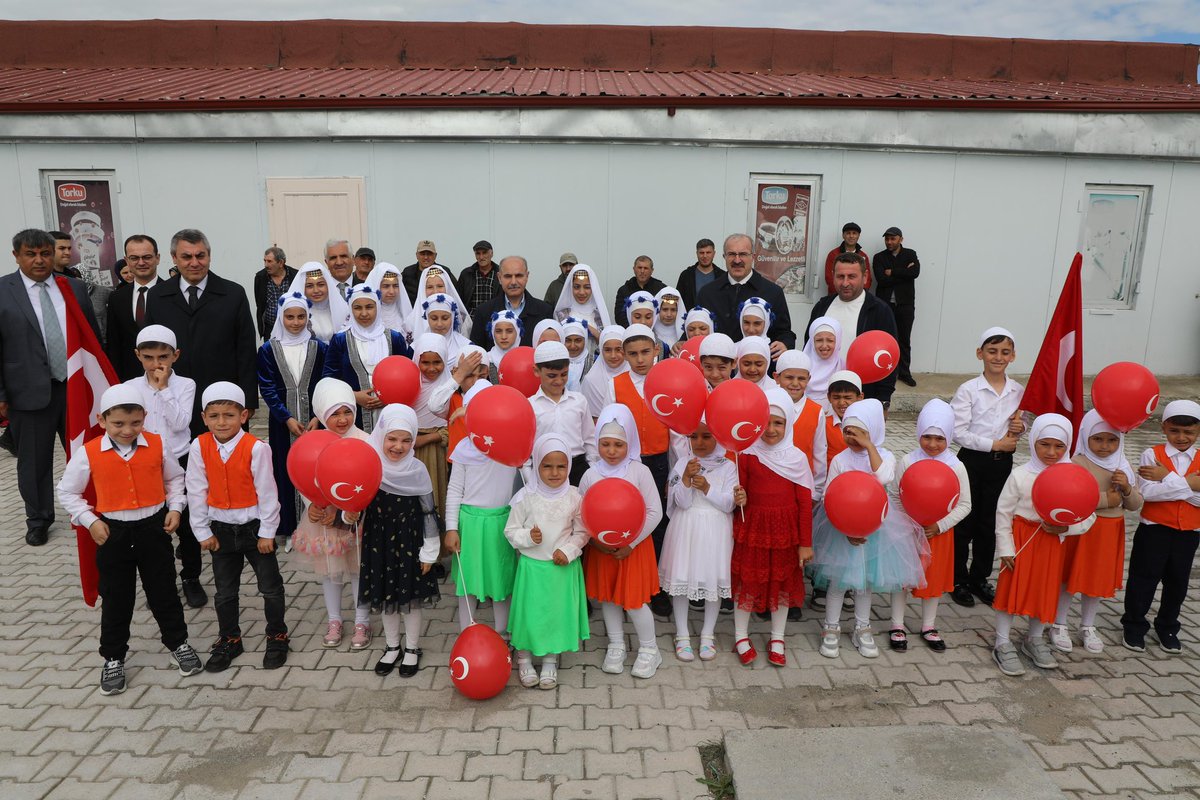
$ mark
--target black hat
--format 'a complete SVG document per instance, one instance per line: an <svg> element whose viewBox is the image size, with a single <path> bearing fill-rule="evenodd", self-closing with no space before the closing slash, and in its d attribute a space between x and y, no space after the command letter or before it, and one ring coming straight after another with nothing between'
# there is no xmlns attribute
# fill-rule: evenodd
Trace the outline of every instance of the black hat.
<svg viewBox="0 0 1200 800"><path fill-rule="evenodd" d="M893 236L903 237L903 234L900 228L894 226L887 228L883 234L883 237L895 235Z"/></svg>
<svg viewBox="0 0 1200 800"><path fill-rule="evenodd" d="M861 227L857 223L849 222L842 226L842 232L852 231L856 232L861 233Z"/></svg>
<svg viewBox="0 0 1200 800"><path fill-rule="evenodd" d="M375 261L376 255L372 248L365 247L360 247L355 253L355 258L365 257Z"/></svg>
<svg viewBox="0 0 1200 800"><path fill-rule="evenodd" d="M493 250L492 244L486 240L480 240L473 245L473 250Z"/></svg>

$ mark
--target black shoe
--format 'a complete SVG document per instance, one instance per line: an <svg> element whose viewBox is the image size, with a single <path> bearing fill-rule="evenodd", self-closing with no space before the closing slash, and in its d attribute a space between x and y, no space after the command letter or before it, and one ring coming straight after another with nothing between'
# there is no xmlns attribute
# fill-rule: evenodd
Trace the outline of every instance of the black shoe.
<svg viewBox="0 0 1200 800"><path fill-rule="evenodd" d="M244 648L240 637L219 637L213 646L205 670L212 673L222 672L228 668L234 659L243 654Z"/></svg>
<svg viewBox="0 0 1200 800"><path fill-rule="evenodd" d="M400 677L412 677L418 672L422 650L419 648L414 649L405 647L403 651L407 654L413 654L417 656L417 661L415 664L407 665L402 662L398 664L397 670Z"/></svg>
<svg viewBox="0 0 1200 800"><path fill-rule="evenodd" d="M814 589L808 601L810 608L819 612L825 611L827 590L823 589Z"/></svg>
<svg viewBox="0 0 1200 800"><path fill-rule="evenodd" d="M973 607L975 604L975 599L970 589L964 584L960 584L955 586L950 595L952 600L958 605L966 607Z"/></svg>
<svg viewBox="0 0 1200 800"><path fill-rule="evenodd" d="M1136 652L1141 653L1145 652L1145 638L1144 634L1138 634L1127 628L1123 631L1122 644L1126 649Z"/></svg>
<svg viewBox="0 0 1200 800"><path fill-rule="evenodd" d="M689 607L693 610L702 611L705 605L705 601L701 600L689 600Z"/></svg>
<svg viewBox="0 0 1200 800"><path fill-rule="evenodd" d="M1165 655L1178 655L1182 654L1182 646L1176 634L1156 631L1156 636L1159 642L1160 648Z"/></svg>
<svg viewBox="0 0 1200 800"><path fill-rule="evenodd" d="M381 676L385 676L391 673L395 668L398 659L390 662L385 661L381 658L374 667L375 674ZM385 653L399 652L402 648L398 645L395 647L385 647Z"/></svg>
<svg viewBox="0 0 1200 800"><path fill-rule="evenodd" d="M669 596L662 592L659 592L652 597L649 604L652 612L655 616L670 618L673 612L672 604Z"/></svg>
<svg viewBox="0 0 1200 800"><path fill-rule="evenodd" d="M181 585L186 605L191 608L199 608L205 606L208 601L208 597L203 587L198 579L185 579L181 581Z"/></svg>
<svg viewBox="0 0 1200 800"><path fill-rule="evenodd" d="M41 546L46 544L48 540L48 528L44 527L30 528L27 532L25 538L26 543L31 546Z"/></svg>
<svg viewBox="0 0 1200 800"><path fill-rule="evenodd" d="M898 380L903 383L911 387L915 387L916 383L915 379L910 375L902 375L898 376Z"/></svg>
<svg viewBox="0 0 1200 800"><path fill-rule="evenodd" d="M281 667L286 663L290 647L288 634L284 633L268 636L266 644L266 649L263 659L263 669L272 670Z"/></svg>
<svg viewBox="0 0 1200 800"><path fill-rule="evenodd" d="M986 581L980 584L973 584L969 587L971 592L983 603L990 607L993 603L995 598L995 589L993 584Z"/></svg>
<svg viewBox="0 0 1200 800"><path fill-rule="evenodd" d="M11 427L6 427L0 437L0 448L9 453L15 457L17 454L16 446L11 433Z"/></svg>
<svg viewBox="0 0 1200 800"><path fill-rule="evenodd" d="M888 640L890 649L899 652L907 652L907 636L905 631L900 628L894 628L889 631L889 636Z"/></svg>
<svg viewBox="0 0 1200 800"><path fill-rule="evenodd" d="M723 598L720 602L719 615L731 615L734 611L734 605L731 598Z"/></svg>
<svg viewBox="0 0 1200 800"><path fill-rule="evenodd" d="M771 618L771 612L767 611L758 611L760 612L755 612L755 616L760 620L769 621Z"/></svg>
<svg viewBox="0 0 1200 800"><path fill-rule="evenodd" d="M800 621L803 619L801 607L798 606L789 608L787 618L790 622Z"/></svg>
<svg viewBox="0 0 1200 800"><path fill-rule="evenodd" d="M108 696L124 692L127 686L123 660L119 659L106 659L103 666L100 684L101 695Z"/></svg>

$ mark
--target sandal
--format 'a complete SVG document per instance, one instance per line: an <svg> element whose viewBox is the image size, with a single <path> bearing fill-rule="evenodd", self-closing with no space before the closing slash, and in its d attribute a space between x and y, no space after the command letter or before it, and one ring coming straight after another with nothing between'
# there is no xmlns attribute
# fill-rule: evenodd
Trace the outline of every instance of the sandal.
<svg viewBox="0 0 1200 800"><path fill-rule="evenodd" d="M744 638L736 641L734 645L734 650L738 657L742 665L747 666L751 665L757 657L757 653L752 644L748 638ZM744 641L748 646L745 652L740 652L739 647Z"/></svg>
<svg viewBox="0 0 1200 800"><path fill-rule="evenodd" d="M689 637L683 636L675 636L675 653L678 660L685 662L692 662L695 657Z"/></svg>
<svg viewBox="0 0 1200 800"><path fill-rule="evenodd" d="M905 630L901 628L894 628L889 631L889 646L893 651L904 652L907 650L907 636Z"/></svg>
<svg viewBox="0 0 1200 800"><path fill-rule="evenodd" d="M539 689L548 690L554 689L557 685L557 663L543 663L542 670L538 683Z"/></svg>
<svg viewBox="0 0 1200 800"><path fill-rule="evenodd" d="M717 651L715 645L715 639L711 637L706 637L702 636L700 639L699 658L702 661L710 661L716 659Z"/></svg>
<svg viewBox="0 0 1200 800"><path fill-rule="evenodd" d="M537 672L532 663L531 659L523 657L517 657L517 667L519 680L522 686L526 688L532 688L537 686L539 682L539 677Z"/></svg>
<svg viewBox="0 0 1200 800"><path fill-rule="evenodd" d="M931 650L938 652L943 652L946 648L946 644L936 629L933 628L921 631L921 637Z"/></svg>
<svg viewBox="0 0 1200 800"><path fill-rule="evenodd" d="M767 657L770 664L781 667L786 665L787 662L785 648L785 642L781 639L770 639L768 645L768 650ZM778 644L778 649L775 648Z"/></svg>

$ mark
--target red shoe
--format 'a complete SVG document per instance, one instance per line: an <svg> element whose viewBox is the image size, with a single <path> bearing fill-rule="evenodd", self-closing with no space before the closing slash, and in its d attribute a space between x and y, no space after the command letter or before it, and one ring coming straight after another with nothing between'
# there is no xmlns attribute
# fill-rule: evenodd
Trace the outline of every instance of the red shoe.
<svg viewBox="0 0 1200 800"><path fill-rule="evenodd" d="M749 666L756 660L757 653L753 646L748 638L744 638L735 641L734 650L738 657L742 665ZM745 641L748 645L748 649L744 652L739 651L738 646Z"/></svg>
<svg viewBox="0 0 1200 800"><path fill-rule="evenodd" d="M784 646L784 641L779 639L770 639L768 645L768 652L767 657L769 663L775 666L786 666L787 661ZM777 653L773 645L777 643L780 645L779 651Z"/></svg>

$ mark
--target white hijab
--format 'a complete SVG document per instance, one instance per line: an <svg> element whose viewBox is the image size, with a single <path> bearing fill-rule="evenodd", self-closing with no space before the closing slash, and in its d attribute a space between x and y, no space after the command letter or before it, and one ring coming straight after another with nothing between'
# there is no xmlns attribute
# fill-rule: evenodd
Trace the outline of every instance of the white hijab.
<svg viewBox="0 0 1200 800"><path fill-rule="evenodd" d="M412 408L401 404L389 404L382 409L369 440L381 459L383 470L381 490L393 495L408 496L423 496L433 491L432 481L424 464L415 457L415 447L411 448L399 461L392 461L384 453L384 444L387 434L394 431L404 431L409 433L415 442L418 429L417 415Z"/></svg>
<svg viewBox="0 0 1200 800"><path fill-rule="evenodd" d="M328 377L324 377L318 382L314 390L312 401L313 414L325 426L328 419L334 412L343 407L349 408L353 412L357 411L353 390L350 385L339 379Z"/></svg>
<svg viewBox="0 0 1200 800"><path fill-rule="evenodd" d="M1027 465L1027 470L1034 475L1040 474L1047 466L1037 456L1035 447L1038 440L1043 439L1054 439L1064 443L1067 447L1058 463L1063 463L1070 460L1069 450L1071 445L1073 427L1070 421L1064 416L1053 413L1039 415L1032 424L1028 439L1030 459Z"/></svg>
<svg viewBox="0 0 1200 800"><path fill-rule="evenodd" d="M785 432L781 440L773 445L766 444L761 437L746 449L747 453L756 456L763 465L780 476L793 483L813 491L814 483L807 456L794 443L793 429L796 419L795 405L788 394L782 389L776 386L765 391L772 416L781 416L785 421Z"/></svg>
<svg viewBox="0 0 1200 800"><path fill-rule="evenodd" d="M655 297L648 292L643 290L639 290L634 292L628 296L625 302L626 318L632 324L632 312L637 308L649 308L654 314L654 320L651 325L646 327L654 328L659 323L657 322L659 304Z"/></svg>
<svg viewBox="0 0 1200 800"><path fill-rule="evenodd" d="M380 307L378 287L371 284L370 276L367 281L353 286L348 292L347 298L351 308L351 317L345 331L357 341L360 356L368 373L371 373L376 365L390 354L390 333L380 318ZM353 313L353 303L360 298L366 298L376 305L376 316L371 325L365 327L358 322Z"/></svg>
<svg viewBox="0 0 1200 800"><path fill-rule="evenodd" d="M684 318L684 336L686 339L686 330L692 323L701 322L708 326L710 334L714 332L715 324L711 313L706 309L700 306L695 306L689 310Z"/></svg>
<svg viewBox="0 0 1200 800"><path fill-rule="evenodd" d="M600 350L589 371L584 375L580 390L589 404L590 411L597 414L604 405L609 385L613 378L630 370L628 362L624 358L618 368L610 368L602 356L605 343L612 341L623 341L625 329L621 326L609 325L602 330L599 343Z"/></svg>
<svg viewBox="0 0 1200 800"><path fill-rule="evenodd" d="M546 319L536 323L532 336L532 345L535 349L539 343L540 337L548 330L553 330L558 334L560 343L564 339L562 327L555 319Z"/></svg>
<svg viewBox="0 0 1200 800"><path fill-rule="evenodd" d="M407 334L411 332L409 326L412 313L412 305L401 280L397 298L392 304L383 303L380 298L379 307L379 316L383 324L389 329L394 330ZM378 262L366 280L379 290L383 281L388 277L394 277L400 282L401 270L393 264L386 262Z"/></svg>
<svg viewBox="0 0 1200 800"><path fill-rule="evenodd" d="M327 298L319 303L313 303L309 313L310 327L315 337L327 344L334 334L342 330L346 325L350 315L349 308L345 298L338 290L336 282L322 262L306 262L300 269L287 290L287 294L298 293L304 296L305 283L310 273L319 272L327 284Z"/></svg>
<svg viewBox="0 0 1200 800"><path fill-rule="evenodd" d="M287 293L278 300L278 311L275 319L270 338L279 341L284 347L304 345L312 338L312 334L307 325L297 334L289 333L283 325L283 312L290 308L303 308L310 317L313 303L301 293Z"/></svg>
<svg viewBox="0 0 1200 800"><path fill-rule="evenodd" d="M454 464L466 466L478 466L486 464L490 459L475 446L473 436L469 435L459 441L449 456L449 460ZM480 392L492 385L486 379L478 379L463 396L463 409L466 410L470 403Z"/></svg>
<svg viewBox="0 0 1200 800"><path fill-rule="evenodd" d="M584 340L584 347L577 356L568 356L569 364L567 389L579 392L584 374L584 369L587 364L589 354L588 342L589 338L585 320L569 317L562 324L562 338L564 345L568 336L574 335L581 336Z"/></svg>
<svg viewBox="0 0 1200 800"><path fill-rule="evenodd" d="M655 295L655 299L658 303L658 313L661 313L662 304L665 298L672 297L676 299L677 314L675 323L671 326L661 322L657 313L653 330L660 341L669 348L681 339L685 338L685 322L688 311L678 290L670 286L666 286Z"/></svg>
<svg viewBox="0 0 1200 800"><path fill-rule="evenodd" d="M439 334L426 332L414 341L412 359L419 367L421 355L428 352L437 354L443 361L444 369L437 379L430 381L421 374L419 394L415 409L418 418L426 421L425 428L443 424L445 420L433 413L428 404L432 392L438 387L451 380L451 365L449 364L446 338Z"/></svg>
<svg viewBox="0 0 1200 800"><path fill-rule="evenodd" d="M808 329L808 339L803 348L803 352L808 355L811 363L810 378L805 395L826 406L830 377L837 371L844 369L844 362L841 356L840 345L842 337L841 323L826 315L813 320ZM834 334L835 343L832 355L825 360L816 353L814 339L817 334L826 330Z"/></svg>
<svg viewBox="0 0 1200 800"><path fill-rule="evenodd" d="M1136 485L1134 472L1124 453L1124 434L1113 427L1103 420L1098 411L1092 409L1086 413L1081 421L1078 440L1073 455L1081 455L1103 469L1114 472L1120 470L1126 473L1131 485ZM1099 433L1109 433L1118 437L1119 441L1117 450L1109 456L1101 457L1095 454L1088 445L1088 437Z"/></svg>
<svg viewBox="0 0 1200 800"><path fill-rule="evenodd" d="M586 320L590 325L598 317L601 328L609 326L611 322L597 275L591 267L585 264L579 264L569 272L554 309L554 318L560 321L568 316ZM575 276L580 272L587 273L591 288L591 296L587 302L580 304L575 300L572 289Z"/></svg>
<svg viewBox="0 0 1200 800"><path fill-rule="evenodd" d="M471 319L466 306L458 294L448 269L441 265L435 264L422 271L418 281L417 296L410 319L410 327L414 340L422 334L429 332L428 324L424 317L428 309L424 308L426 302L430 297L440 294L445 295L450 301L444 310L452 311L454 323L453 331L469 337L471 330ZM426 293L425 288L429 273L435 270L440 272L445 287L444 291Z"/></svg>
<svg viewBox="0 0 1200 800"><path fill-rule="evenodd" d="M774 314L770 305L766 300L760 297L755 296L749 298L741 303L738 309L738 329L742 330L741 322L747 316L756 316L760 318L764 321L764 335L770 327Z"/></svg>
<svg viewBox="0 0 1200 800"><path fill-rule="evenodd" d="M627 454L624 460L616 465L611 465L601 457L592 465L603 478L614 477L624 478L630 464L640 460L641 451L639 434L632 414L626 406L614 403L607 406L602 410L595 423L595 441L598 449L601 438L616 438L624 441L628 444ZM603 430L608 427L608 431Z"/></svg>
<svg viewBox="0 0 1200 800"><path fill-rule="evenodd" d="M488 353L488 361L498 369L504 356L521 345L521 339L523 332L523 324L517 314L509 309L493 313L489 323L488 332L493 340L493 345ZM511 346L503 350L495 341L492 332L497 324L512 324L516 332Z"/></svg>
<svg viewBox="0 0 1200 800"><path fill-rule="evenodd" d="M906 458L907 465L923 460L936 460L951 466L958 462L949 447L953 440L954 430L954 414L950 404L939 398L935 398L927 402L920 412L916 423L918 446ZM936 457L928 456L920 446L919 439L926 434L943 436L946 440L946 449Z"/></svg>
<svg viewBox="0 0 1200 800"><path fill-rule="evenodd" d="M769 341L764 336L746 336L737 343L737 361L735 365L740 370L740 360L747 355L760 355L766 360L766 367L762 378L754 383L765 391L780 387L768 374L771 362Z"/></svg>
<svg viewBox="0 0 1200 800"><path fill-rule="evenodd" d="M535 495L550 499L554 499L564 496L571 488L569 481L565 481L558 487L550 487L543 482L540 475L540 464L550 453L561 452L567 457L568 470L570 465L570 457L568 448L562 437L556 433L546 433L539 436L534 443L531 460L533 466L532 471L534 480L516 493L512 499L512 505L516 504L526 497Z"/></svg>
<svg viewBox="0 0 1200 800"><path fill-rule="evenodd" d="M886 429L882 403L878 399L869 398L852 403L847 409L842 420L843 431L848 425L865 429L871 442L875 446L881 457L885 457L891 453L883 447ZM871 473L875 472L870 465L870 457L866 451L856 452L849 448L837 457L849 459L851 468L856 470Z"/></svg>

